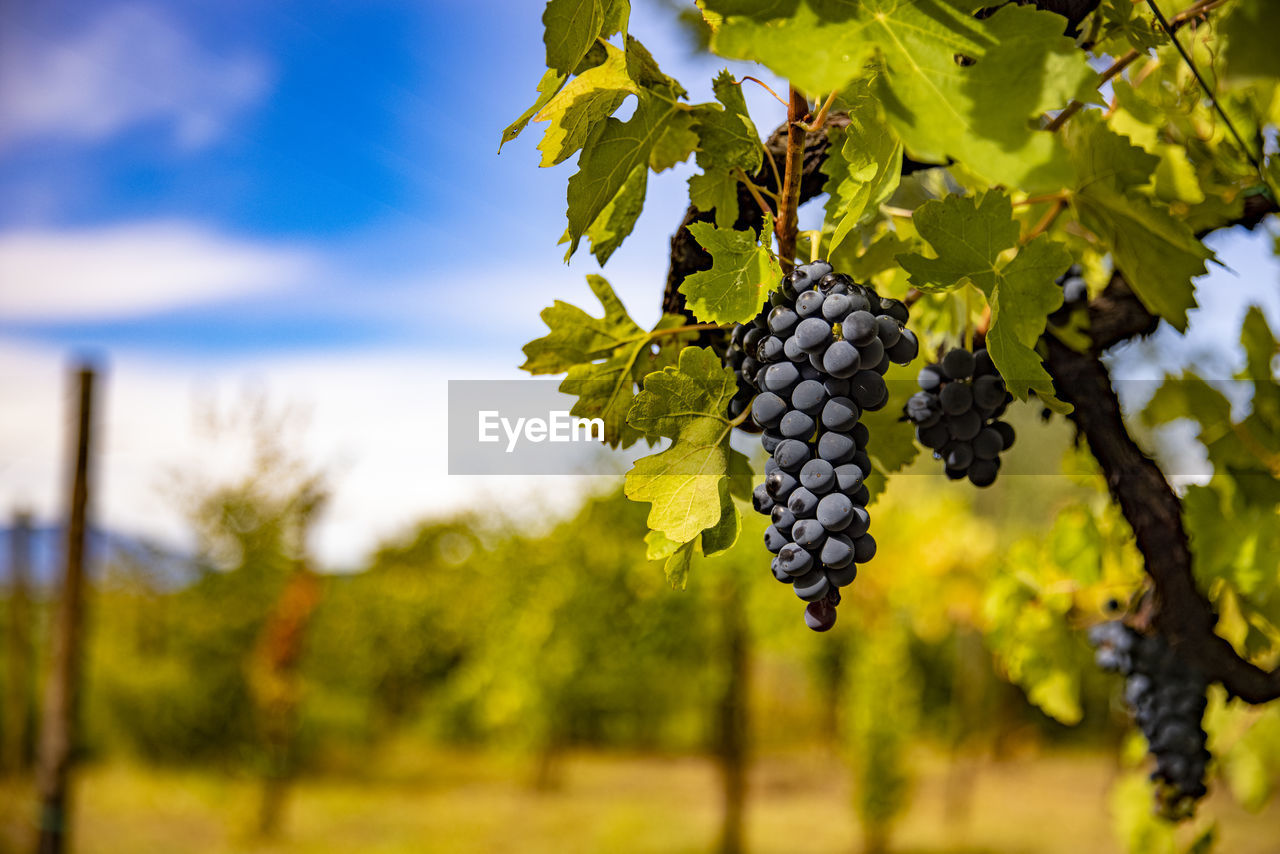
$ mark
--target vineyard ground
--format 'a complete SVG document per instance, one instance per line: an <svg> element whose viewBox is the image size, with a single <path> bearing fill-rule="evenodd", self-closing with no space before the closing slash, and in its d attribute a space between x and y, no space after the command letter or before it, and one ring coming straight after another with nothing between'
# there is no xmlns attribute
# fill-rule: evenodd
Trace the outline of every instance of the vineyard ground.
<svg viewBox="0 0 1280 854"><path fill-rule="evenodd" d="M78 791L77 853L90 854L143 851L200 854L291 852L315 854L358 851L373 854L428 851L442 854L519 851L523 854L674 854L711 851L716 830L717 790L714 766L702 759L575 754L562 761L558 788L542 793L530 790L509 760L475 754L420 753L412 760L389 757L374 779L328 778L301 780L291 793L284 837L276 842L254 842L249 836L258 790L252 779L115 764L87 768ZM894 850L906 854L975 854L994 851L1045 854L1117 851L1107 807L1107 791L1118 770L1110 757L1090 754L1061 754L1001 761L973 761L950 766L938 757L922 757L912 806L897 827ZM858 836L842 765L830 756L800 755L763 758L752 774L747 837L753 854L813 854L856 850ZM1252 815L1228 804L1226 798L1211 798L1211 805L1221 816L1222 850L1239 854L1274 854L1280 836L1280 805ZM0 851L26 850L28 793L10 784L0 791Z"/></svg>

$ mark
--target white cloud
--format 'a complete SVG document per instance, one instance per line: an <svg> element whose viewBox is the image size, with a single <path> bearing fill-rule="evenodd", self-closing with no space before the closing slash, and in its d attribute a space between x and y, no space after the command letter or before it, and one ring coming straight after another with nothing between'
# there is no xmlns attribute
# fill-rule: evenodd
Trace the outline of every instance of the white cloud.
<svg viewBox="0 0 1280 854"><path fill-rule="evenodd" d="M100 141L138 124L161 121L170 127L174 140L185 149L203 146L221 135L231 117L265 94L270 76L265 60L250 53L218 54L199 46L164 12L138 3L112 6L78 32L56 41L44 41L30 33L11 32L0 51L0 148L22 139L65 138L91 142Z"/></svg>
<svg viewBox="0 0 1280 854"><path fill-rule="evenodd" d="M382 540L405 532L424 517L480 508L498 520L523 513L532 519L567 512L587 490L617 482L609 478L458 476L447 475L446 380L516 377L511 367L474 358L452 360L412 351L368 350L238 361L167 362L121 353L107 364L99 383L94 513L99 525L186 546L189 529L171 491L165 489L175 471L210 483L228 482L248 459L243 433L213 439L200 418L211 407L225 416L252 393L275 407L292 406L303 413L300 430L287 438L300 459L332 472L333 501L321 518L313 547L324 567L353 568ZM32 507L41 519L59 519L65 502L64 460L69 393L66 359L55 349L0 340L0 398L13 404L0 421L0 515L18 506Z"/></svg>
<svg viewBox="0 0 1280 854"><path fill-rule="evenodd" d="M315 266L310 253L303 249L244 241L184 222L146 222L99 228L71 230L20 230L0 234L0 317L22 321L104 319L132 316L288 287L299 283Z"/></svg>

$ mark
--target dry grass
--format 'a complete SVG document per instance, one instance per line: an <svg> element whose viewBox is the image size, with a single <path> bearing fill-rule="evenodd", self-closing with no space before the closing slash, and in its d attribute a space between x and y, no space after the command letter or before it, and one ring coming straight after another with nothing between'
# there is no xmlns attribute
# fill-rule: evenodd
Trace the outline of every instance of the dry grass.
<svg viewBox="0 0 1280 854"><path fill-rule="evenodd" d="M258 792L254 781L194 772L162 771L115 764L85 770L79 787L75 850L81 854L148 852L194 854L233 852L370 852L570 854L674 854L713 851L718 821L718 793L714 768L702 759L576 755L563 762L560 787L551 792L531 792L518 765L488 756L419 753L381 757L370 766L396 771L353 778L302 780L290 794L284 837L274 842L254 841L245 831L251 826ZM1115 772L1111 758L1059 755L995 763L946 764L935 757L922 759L911 808L895 828L894 850L905 854L1003 852L1046 854L1117 851L1108 816L1107 793ZM859 838L844 770L835 759L807 754L757 761L752 778L747 835L751 854L825 854L857 851ZM1222 853L1271 854L1280 849L1280 806L1252 816L1218 796L1209 806L1220 822ZM0 790L0 851L28 851L30 793L12 786Z"/></svg>

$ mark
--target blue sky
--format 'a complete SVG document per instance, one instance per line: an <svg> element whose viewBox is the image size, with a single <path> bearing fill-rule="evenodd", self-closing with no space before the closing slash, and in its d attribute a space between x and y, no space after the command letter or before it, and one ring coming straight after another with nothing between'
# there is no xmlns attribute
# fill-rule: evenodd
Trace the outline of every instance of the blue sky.
<svg viewBox="0 0 1280 854"><path fill-rule="evenodd" d="M378 540L421 517L491 496L503 488L442 477L442 384L446 378L516 377L521 344L540 333L537 311L556 297L592 306L583 275L599 269L584 250L569 268L562 263L564 188L573 164L539 170L538 125L496 155L501 129L529 104L543 67L539 2L160 2L5 3L0 14L0 296L0 390L13 417L0 424L0 513L21 502L50 517L59 508L63 365L71 352L102 357L108 372L100 513L105 523L166 538L181 537L182 521L156 485L165 471L217 456L191 426L199 405L231 407L246 388L311 411L303 453L335 471L336 500L318 549L329 563L351 563ZM688 165L652 178L645 215L605 270L641 324L656 319L670 231L683 213ZM702 101L722 61L692 53L667 2L638 0L630 29ZM1266 299L1279 316L1269 252L1262 238L1231 243L1243 278L1220 281L1241 299ZM756 87L744 89L759 127L776 126L783 108ZM1188 349L1172 340L1159 348L1168 356ZM1203 323L1226 325L1237 306Z"/></svg>
<svg viewBox="0 0 1280 854"><path fill-rule="evenodd" d="M108 525L179 540L185 526L156 483L219 455L192 426L199 408L234 408L246 390L310 412L301 452L332 471L337 496L317 548L329 563L351 563L378 540L426 514L445 512L512 487L443 477L443 382L448 378L515 377L522 343L541 333L537 311L556 297L591 305L583 276L599 268L584 250L569 268L562 261L564 186L573 164L539 170L538 125L497 155L501 130L530 103L544 64L537 2L160 3L140 2L6 4L0 32L0 263L0 390L15 417L0 425L0 513L21 502L50 517L59 511L63 365L72 353L91 353L107 367L99 517ZM683 213L688 166L652 179L649 205L635 233L606 271L641 323L657 319L669 231ZM669 6L638 1L631 29L703 100L720 61L692 54ZM747 93L763 127L779 121L782 108L760 90Z"/></svg>

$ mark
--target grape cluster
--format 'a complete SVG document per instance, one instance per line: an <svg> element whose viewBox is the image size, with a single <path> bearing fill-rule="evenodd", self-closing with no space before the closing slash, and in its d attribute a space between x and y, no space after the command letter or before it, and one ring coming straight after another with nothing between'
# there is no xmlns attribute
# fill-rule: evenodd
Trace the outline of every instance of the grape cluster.
<svg viewBox="0 0 1280 854"><path fill-rule="evenodd" d="M1087 305L1088 301L1088 292L1086 283L1083 277L1083 271L1081 265L1073 265L1061 276L1057 279L1057 283L1063 290L1063 304L1048 316L1048 323L1057 326L1063 326L1067 325L1075 309Z"/></svg>
<svg viewBox="0 0 1280 854"><path fill-rule="evenodd" d="M1210 754L1206 747L1207 735L1201 723L1206 706L1207 681L1171 648L1160 635L1143 635L1118 620L1098 624L1089 631L1090 642L1097 648L1096 661L1103 670L1122 673L1126 678L1125 698L1155 758L1156 767L1150 776L1156 787L1157 807L1166 817L1177 819L1190 816L1196 802L1207 793L1204 777Z"/></svg>
<svg viewBox="0 0 1280 854"><path fill-rule="evenodd" d="M770 299L771 307L761 327L757 321L747 326L740 339L747 355L741 366L758 365L751 382L757 392L751 404L752 419L762 430L762 445L771 455L765 467L766 481L754 491L755 510L771 516L772 524L765 533L766 548L775 555L771 567L777 581L792 584L798 597L806 601L805 623L817 632L833 626L840 588L854 581L858 564L872 560L877 547L869 529L867 477L872 467L866 450L870 431L859 420L863 411L881 409L889 398L884 376L892 361L903 365L917 357L919 345L914 333L904 328L909 313L902 301L880 298L872 289L834 271L827 262L817 261L788 273Z"/></svg>
<svg viewBox="0 0 1280 854"><path fill-rule="evenodd" d="M907 401L906 416L915 425L918 440L944 462L946 477L956 480L966 477L976 486L983 487L993 484L1000 466L1000 454L1012 446L1016 435L1011 425L999 420L1012 398L986 350L980 349L972 353L962 348L953 348L945 353L940 362L923 368L917 377L920 390Z"/></svg>

